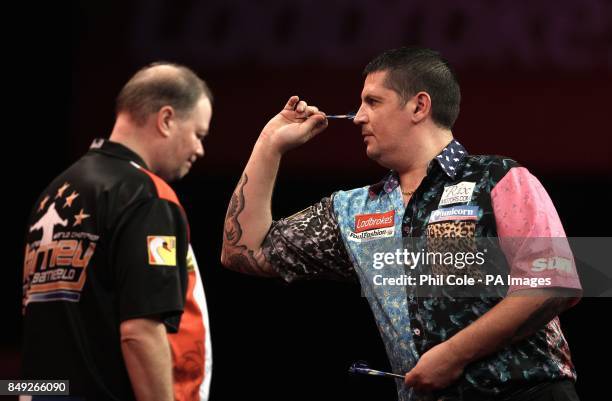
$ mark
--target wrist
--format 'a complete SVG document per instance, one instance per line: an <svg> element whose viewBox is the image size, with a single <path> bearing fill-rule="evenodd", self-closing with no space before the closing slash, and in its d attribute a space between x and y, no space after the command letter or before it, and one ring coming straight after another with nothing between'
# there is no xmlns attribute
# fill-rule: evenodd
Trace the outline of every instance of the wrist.
<svg viewBox="0 0 612 401"><path fill-rule="evenodd" d="M461 345L459 340L454 336L447 340L446 342L448 349L451 354L457 362L457 364L463 367L472 362L476 357L465 347Z"/></svg>
<svg viewBox="0 0 612 401"><path fill-rule="evenodd" d="M270 158L276 159L276 158L280 159L283 155L284 151L278 142L274 139L274 135L271 135L269 131L263 130L260 135L255 145L254 149Z"/></svg>

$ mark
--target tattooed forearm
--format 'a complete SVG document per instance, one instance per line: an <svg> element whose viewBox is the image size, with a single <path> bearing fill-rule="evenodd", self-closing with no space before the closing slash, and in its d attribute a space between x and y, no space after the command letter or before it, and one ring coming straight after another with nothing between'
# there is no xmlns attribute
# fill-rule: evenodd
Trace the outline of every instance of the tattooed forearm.
<svg viewBox="0 0 612 401"><path fill-rule="evenodd" d="M236 245L242 237L242 230L238 220L238 216L244 209L245 200L244 197L244 187L248 181L248 177L245 173L241 178L231 198L225 220L225 225L224 232L226 244L223 245Z"/></svg>
<svg viewBox="0 0 612 401"><path fill-rule="evenodd" d="M263 252L250 249L245 245L239 243L243 235L243 231L238 219L245 206L244 188L248 182L248 176L243 174L232 196L225 219L224 230L224 237L222 253L222 263L227 267L242 273L270 276L273 275L265 258Z"/></svg>
<svg viewBox="0 0 612 401"><path fill-rule="evenodd" d="M564 297L552 297L547 299L529 316L525 322L517 328L512 338L511 342L520 340L531 335L543 327L556 316L557 316L566 309L570 298Z"/></svg>

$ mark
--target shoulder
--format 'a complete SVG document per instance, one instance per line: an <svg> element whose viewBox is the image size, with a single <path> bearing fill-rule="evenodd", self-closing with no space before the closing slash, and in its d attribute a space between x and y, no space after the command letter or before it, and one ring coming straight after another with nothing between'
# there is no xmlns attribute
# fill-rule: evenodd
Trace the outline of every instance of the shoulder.
<svg viewBox="0 0 612 401"><path fill-rule="evenodd" d="M95 198L118 210L148 201L159 199L180 206L180 202L173 189L162 179L153 173L133 162L123 159L111 157L94 152L89 152L69 169L65 175L96 194Z"/></svg>
<svg viewBox="0 0 612 401"><path fill-rule="evenodd" d="M339 190L333 193L331 199L335 202L348 201L352 201L362 199L366 200L370 195L370 191L374 185L367 185L362 187L345 190Z"/></svg>
<svg viewBox="0 0 612 401"><path fill-rule="evenodd" d="M463 165L463 171L465 175L476 174L481 174L490 181L491 186L495 186L500 181L512 170L518 168L524 169L519 162L509 157L500 155L470 155L465 157L465 161Z"/></svg>
<svg viewBox="0 0 612 401"><path fill-rule="evenodd" d="M465 157L465 161L464 165L468 168L478 168L484 170L492 170L496 169L503 170L507 171L514 167L519 167L521 166L519 162L509 157L501 155L469 155Z"/></svg>
<svg viewBox="0 0 612 401"><path fill-rule="evenodd" d="M176 194L167 182L161 178L148 170L134 163L129 163L134 167L143 175L146 176L151 189L154 189L154 193L158 198L163 199L175 204L180 205L180 203Z"/></svg>
<svg viewBox="0 0 612 401"><path fill-rule="evenodd" d="M335 210L345 210L352 207L357 207L366 203L370 195L370 190L371 186L369 185L363 187L346 190L340 190L333 193L331 197L332 204Z"/></svg>

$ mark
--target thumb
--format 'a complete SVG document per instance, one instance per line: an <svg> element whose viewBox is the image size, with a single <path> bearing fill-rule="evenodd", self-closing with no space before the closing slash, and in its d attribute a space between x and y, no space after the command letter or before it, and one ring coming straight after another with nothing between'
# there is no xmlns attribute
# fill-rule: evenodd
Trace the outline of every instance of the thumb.
<svg viewBox="0 0 612 401"><path fill-rule="evenodd" d="M405 374L404 382L404 386L407 387L414 386L415 382L415 376L412 370Z"/></svg>
<svg viewBox="0 0 612 401"><path fill-rule="evenodd" d="M300 99L299 98L299 97L295 95L290 97L284 108L284 110L295 110L295 108Z"/></svg>

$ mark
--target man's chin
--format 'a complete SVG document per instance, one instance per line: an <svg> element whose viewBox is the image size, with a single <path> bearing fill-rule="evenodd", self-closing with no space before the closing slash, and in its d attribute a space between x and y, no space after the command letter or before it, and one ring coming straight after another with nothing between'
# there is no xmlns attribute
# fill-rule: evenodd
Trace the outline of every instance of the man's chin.
<svg viewBox="0 0 612 401"><path fill-rule="evenodd" d="M176 171L172 173L168 173L161 176L167 183L171 183L177 181L181 179L187 174L188 170L182 170L180 171Z"/></svg>
<svg viewBox="0 0 612 401"><path fill-rule="evenodd" d="M382 156L382 153L369 148L367 149L366 150L366 154L368 158L375 162L382 167L388 169L393 169L385 160Z"/></svg>
<svg viewBox="0 0 612 401"><path fill-rule="evenodd" d="M182 169L175 177L173 181L177 181L185 177L190 171L189 167L184 169Z"/></svg>
<svg viewBox="0 0 612 401"><path fill-rule="evenodd" d="M368 158L374 161L378 161L380 157L380 153L376 151L377 150L371 148L371 146L367 146L366 150L366 154Z"/></svg>

